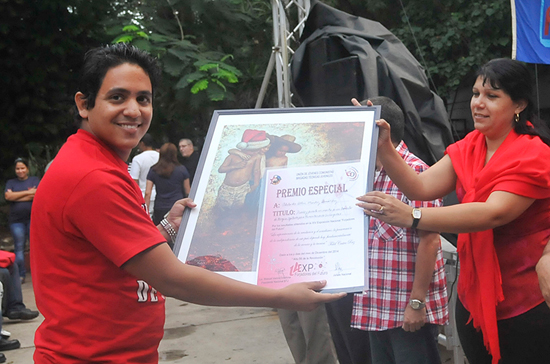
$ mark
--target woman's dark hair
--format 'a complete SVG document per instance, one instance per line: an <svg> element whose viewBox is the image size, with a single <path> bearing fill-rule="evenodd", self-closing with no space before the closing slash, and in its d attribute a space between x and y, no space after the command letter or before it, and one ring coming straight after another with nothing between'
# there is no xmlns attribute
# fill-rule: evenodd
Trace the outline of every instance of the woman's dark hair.
<svg viewBox="0 0 550 364"><path fill-rule="evenodd" d="M29 165L27 160L24 158L23 158L20 157L16 158L14 162L14 166L18 165L16 164L19 163L23 163L27 168L28 169L29 169Z"/></svg>
<svg viewBox="0 0 550 364"><path fill-rule="evenodd" d="M176 166L180 165L177 159L177 148L174 144L170 143L164 143L160 149L159 156L159 160L156 164L151 167L157 174L163 177L168 178L170 177L173 171Z"/></svg>
<svg viewBox="0 0 550 364"><path fill-rule="evenodd" d="M519 134L525 134L538 136L548 145L550 145L550 129L547 124L536 115L534 104L532 99L533 89L533 83L531 75L525 64L515 60L503 58L491 60L481 67L476 74L476 79L481 76L484 84L488 81L492 88L503 90L515 103L524 99L527 103L526 107L520 114L519 120L515 125L515 131Z"/></svg>
<svg viewBox="0 0 550 364"><path fill-rule="evenodd" d="M92 109L95 105L96 97L106 74L110 69L125 63L133 64L142 68L149 77L151 82L153 95L161 76L161 71L156 59L148 53L125 43L117 43L95 48L88 51L85 55L79 82L79 91L82 92L87 103L85 108ZM80 116L77 111L75 117L80 121Z"/></svg>

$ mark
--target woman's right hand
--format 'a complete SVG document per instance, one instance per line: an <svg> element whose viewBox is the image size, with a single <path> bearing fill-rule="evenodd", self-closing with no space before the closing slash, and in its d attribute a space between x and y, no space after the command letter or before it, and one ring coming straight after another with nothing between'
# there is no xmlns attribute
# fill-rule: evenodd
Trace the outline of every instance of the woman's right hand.
<svg viewBox="0 0 550 364"><path fill-rule="evenodd" d="M391 129L389 124L383 119L379 119L381 120L376 120L376 123L379 128L378 144L378 148L379 148L386 143L393 148L393 145L391 141ZM351 101L354 106L363 106L356 98L352 98ZM369 99L366 106L373 106L373 104Z"/></svg>

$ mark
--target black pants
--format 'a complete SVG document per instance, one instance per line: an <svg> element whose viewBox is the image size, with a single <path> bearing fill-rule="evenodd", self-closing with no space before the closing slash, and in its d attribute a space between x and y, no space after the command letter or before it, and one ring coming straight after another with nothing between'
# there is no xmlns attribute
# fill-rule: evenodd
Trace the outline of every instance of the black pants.
<svg viewBox="0 0 550 364"><path fill-rule="evenodd" d="M327 317L332 337L340 364L371 364L369 337L369 333L366 331L350 328L354 294L350 293L346 296L339 300L326 304Z"/></svg>
<svg viewBox="0 0 550 364"><path fill-rule="evenodd" d="M426 323L421 329L413 332L404 331L401 327L380 331L373 331L369 332L370 338L371 350L373 363L388 364L388 363L429 364L441 364L441 360L439 352L437 339L439 331L438 325Z"/></svg>
<svg viewBox="0 0 550 364"><path fill-rule="evenodd" d="M517 364L521 363L536 364L545 364L550 363L550 309L544 302L527 312L515 317L498 321L498 327L501 356L500 364ZM470 364L491 364L491 357L484 346L482 333L474 328L472 323L465 325L471 315L457 299L456 312L456 323L461 345Z"/></svg>

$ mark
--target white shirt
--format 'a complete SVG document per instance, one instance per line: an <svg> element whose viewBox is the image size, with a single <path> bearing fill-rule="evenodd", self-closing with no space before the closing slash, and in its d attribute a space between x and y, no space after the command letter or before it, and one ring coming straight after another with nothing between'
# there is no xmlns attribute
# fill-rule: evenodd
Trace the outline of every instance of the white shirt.
<svg viewBox="0 0 550 364"><path fill-rule="evenodd" d="M129 171L130 175L134 180L138 180L138 183L143 195L145 195L146 183L147 179L147 175L151 166L157 163L159 159L159 153L154 150L149 150L141 153L135 156L132 160ZM151 195L151 204L154 200L156 195L156 191L154 185Z"/></svg>

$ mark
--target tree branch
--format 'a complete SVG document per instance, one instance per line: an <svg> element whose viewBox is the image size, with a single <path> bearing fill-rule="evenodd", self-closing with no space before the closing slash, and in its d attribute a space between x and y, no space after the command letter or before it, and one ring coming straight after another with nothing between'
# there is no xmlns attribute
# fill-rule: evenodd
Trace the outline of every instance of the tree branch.
<svg viewBox="0 0 550 364"><path fill-rule="evenodd" d="M170 3L170 1L168 0L166 0L171 9L174 16L178 24L178 26L180 30L181 39L183 42L184 38L184 34L182 25L178 17L178 13Z"/></svg>

